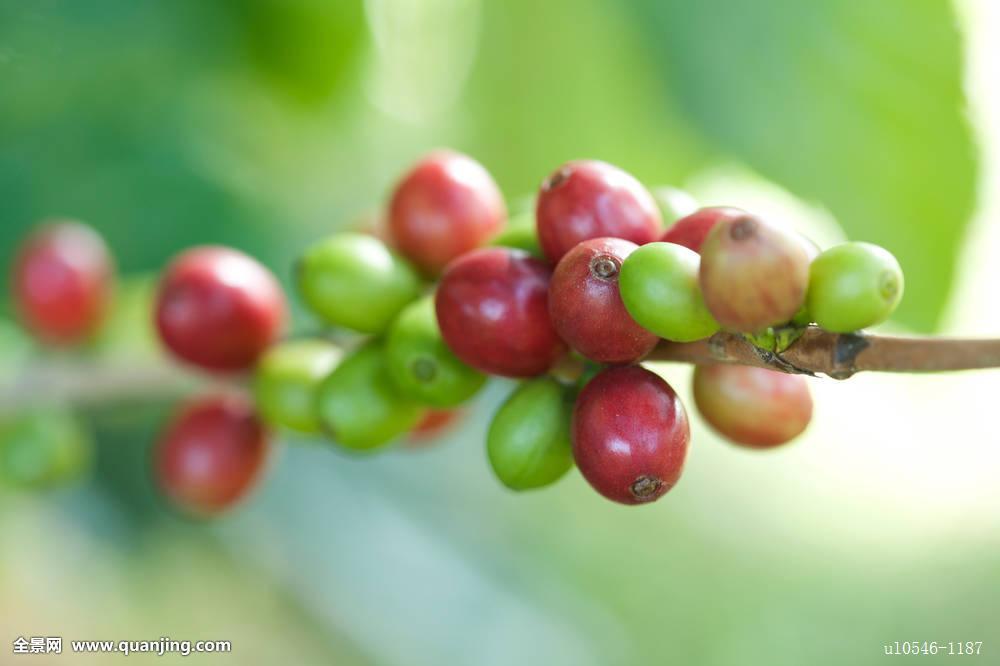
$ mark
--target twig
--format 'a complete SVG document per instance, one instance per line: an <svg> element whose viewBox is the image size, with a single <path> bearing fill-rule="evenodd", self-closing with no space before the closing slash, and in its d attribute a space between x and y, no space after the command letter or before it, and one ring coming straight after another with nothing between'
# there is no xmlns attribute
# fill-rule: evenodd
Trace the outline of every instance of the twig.
<svg viewBox="0 0 1000 666"><path fill-rule="evenodd" d="M757 347L738 334L720 332L705 340L689 343L662 342L646 360L706 364L726 363L761 367L785 372L828 376L845 379L860 371L901 372L936 372L1000 367L1000 339L969 340L941 338L907 338L861 334L835 334L811 327L785 351L778 354ZM53 404L85 406L109 403L124 404L183 397L197 391L231 390L240 378L216 380L190 372L163 360L117 360L113 362L61 359L34 361L0 378L0 415L36 406Z"/></svg>
<svg viewBox="0 0 1000 666"><path fill-rule="evenodd" d="M724 363L749 365L792 373L811 374L824 374L837 379L845 379L860 371L901 372L934 372L979 369L1000 367L1000 339L906 338L863 334L836 334L812 326L784 352L777 354L758 348L738 334L720 332L705 340L689 343L662 342L647 359L702 364Z"/></svg>

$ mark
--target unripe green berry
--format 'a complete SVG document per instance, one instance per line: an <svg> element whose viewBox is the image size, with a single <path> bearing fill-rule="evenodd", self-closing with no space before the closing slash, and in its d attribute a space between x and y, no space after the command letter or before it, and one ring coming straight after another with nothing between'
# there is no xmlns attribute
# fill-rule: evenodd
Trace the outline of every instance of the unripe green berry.
<svg viewBox="0 0 1000 666"><path fill-rule="evenodd" d="M876 245L860 242L850 242L828 249L812 262L807 305L809 313L819 326L831 332L847 333L878 324L888 319L900 302L904 288L903 273L897 260L890 252Z"/></svg>
<svg viewBox="0 0 1000 666"><path fill-rule="evenodd" d="M493 238L489 245L507 247L524 250L537 258L544 258L538 239L533 209L521 213L509 219L503 231Z"/></svg>
<svg viewBox="0 0 1000 666"><path fill-rule="evenodd" d="M379 333L387 327L403 307L418 297L421 287L420 279L412 266L378 239L366 234L347 232L337 234L311 246L297 264L297 279L299 291L310 309L328 323L366 333Z"/></svg>
<svg viewBox="0 0 1000 666"><path fill-rule="evenodd" d="M698 282L700 255L686 247L672 243L657 242L644 245L633 251L622 264L619 280L621 297L628 312L639 325L665 339L681 342L688 342L708 337L717 331L719 326L706 307Z"/></svg>
<svg viewBox="0 0 1000 666"><path fill-rule="evenodd" d="M547 486L562 477L573 466L570 433L573 403L571 391L552 378L540 378L525 382L511 394L494 416L487 438L487 453L492 468L498 479L507 487L514 490L527 490Z"/></svg>
<svg viewBox="0 0 1000 666"><path fill-rule="evenodd" d="M348 355L320 386L317 396L317 406L322 428L337 444L352 450L371 450L386 444L413 428L419 421L423 413L419 405L402 395L389 375L385 362L382 345L372 340Z"/></svg>
<svg viewBox="0 0 1000 666"><path fill-rule="evenodd" d="M71 413L51 409L27 412L0 423L0 482L11 487L26 489L40 489L63 485L80 477L89 467L92 457L92 441Z"/></svg>
<svg viewBox="0 0 1000 666"><path fill-rule="evenodd" d="M390 374L403 394L412 399L427 405L441 408L456 406L471 398L484 384L486 376L463 363L455 356L444 342L438 326L432 297L426 297L411 304L404 309L390 327L385 344L386 362Z"/></svg>
<svg viewBox="0 0 1000 666"><path fill-rule="evenodd" d="M273 346L260 360L255 372L253 388L258 411L263 420L269 424L308 434L319 433L320 425L316 408L316 392L321 382L333 371L341 357L341 352L338 347L324 340L293 340Z"/></svg>
<svg viewBox="0 0 1000 666"><path fill-rule="evenodd" d="M695 212L699 207L697 200L687 192L678 188L666 185L653 188L650 190L661 212L664 223L668 227L678 220Z"/></svg>

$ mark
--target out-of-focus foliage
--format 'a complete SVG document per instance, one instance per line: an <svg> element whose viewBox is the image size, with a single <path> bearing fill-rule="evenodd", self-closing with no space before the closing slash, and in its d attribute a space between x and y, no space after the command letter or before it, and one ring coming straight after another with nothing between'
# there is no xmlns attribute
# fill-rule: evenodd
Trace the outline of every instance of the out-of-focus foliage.
<svg viewBox="0 0 1000 666"><path fill-rule="evenodd" d="M681 107L687 120L721 153L740 159L798 195L829 207L850 237L891 247L908 275L908 292L896 319L923 331L932 330L949 294L959 245L974 203L975 152L964 112L960 40L953 11L947 2L832 0L797 2L786 0L704 0L637 0L633 3L672 100Z"/></svg>

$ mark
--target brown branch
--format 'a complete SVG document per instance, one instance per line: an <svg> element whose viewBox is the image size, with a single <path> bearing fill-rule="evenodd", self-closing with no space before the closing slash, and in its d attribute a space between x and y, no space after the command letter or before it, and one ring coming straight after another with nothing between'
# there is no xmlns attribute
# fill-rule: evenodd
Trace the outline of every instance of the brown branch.
<svg viewBox="0 0 1000 666"><path fill-rule="evenodd" d="M811 326L784 352L777 354L758 348L738 334L720 332L705 340L689 343L662 342L646 360L704 364L723 363L748 365L793 373L810 374L823 374L839 379L845 379L860 371L903 372L933 372L993 368L1000 367L1000 339L907 338L864 334L835 334Z"/></svg>
<svg viewBox="0 0 1000 666"><path fill-rule="evenodd" d="M1000 367L1000 339L967 340L940 338L907 338L858 334L833 334L811 326L784 352L776 354L757 347L738 334L721 332L705 340L691 343L662 342L646 360L706 364L722 363L747 365L794 373L826 375L843 380L860 371L905 372L936 372ZM239 379L214 380L188 371L162 360L140 360L118 359L113 362L75 359L42 359L33 361L0 378L0 415L40 405L69 405L86 406L110 403L125 404L182 397L197 391L232 389Z"/></svg>

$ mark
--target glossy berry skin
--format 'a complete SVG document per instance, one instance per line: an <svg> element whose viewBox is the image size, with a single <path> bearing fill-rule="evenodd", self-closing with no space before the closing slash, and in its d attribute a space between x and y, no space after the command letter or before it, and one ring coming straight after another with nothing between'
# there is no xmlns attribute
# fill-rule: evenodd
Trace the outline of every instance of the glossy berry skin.
<svg viewBox="0 0 1000 666"><path fill-rule="evenodd" d="M536 221L540 245L549 261L554 264L579 243L593 238L610 237L625 239L640 245L657 240L661 233L662 221L659 209L651 194L633 176L614 166L600 161L585 160L567 163L554 172L542 185L536 204Z"/></svg>
<svg viewBox="0 0 1000 666"><path fill-rule="evenodd" d="M714 226L702 246L699 281L706 305L713 316L725 329L751 333L788 322L797 314L804 303L809 280L809 257L802 240L797 234L776 228L748 214L741 217L723 219Z"/></svg>
<svg viewBox="0 0 1000 666"><path fill-rule="evenodd" d="M236 396L220 396L201 399L182 408L173 419L161 437L154 452L154 474L160 489L175 504L186 512L204 516L217 514L231 508L250 492L261 476L269 456L270 442L268 434L255 413L251 402Z"/></svg>
<svg viewBox="0 0 1000 666"><path fill-rule="evenodd" d="M548 293L551 276L550 269L541 261L522 251L506 248L483 248L466 254L449 265L442 277L436 293L435 302L438 323L445 342L458 358L473 367L490 374L512 377L529 377L544 373L565 353L566 348L552 324L548 313Z"/></svg>
<svg viewBox="0 0 1000 666"><path fill-rule="evenodd" d="M679 219L664 232L660 240L684 246L696 252L700 252L702 246L710 231L722 220L735 220L748 214L744 211L738 208L723 206L701 208Z"/></svg>
<svg viewBox="0 0 1000 666"><path fill-rule="evenodd" d="M753 367L734 365L699 366L695 369L693 383L696 406L703 417L717 432L736 444L752 448L769 448L789 442L803 432L811 420L813 405L806 377Z"/></svg>
<svg viewBox="0 0 1000 666"><path fill-rule="evenodd" d="M439 150L428 154L406 174L393 193L389 208L389 228L396 245L403 254L428 275L437 275L452 259L485 243L502 229L506 218L506 208L501 192L486 169L468 156L453 151Z"/></svg>
<svg viewBox="0 0 1000 666"><path fill-rule="evenodd" d="M885 249L869 243L851 242L830 248L813 261L810 271L810 282L807 303L808 312L821 327L832 332L845 333L876 325L888 319L900 302L904 288L903 273L896 258Z"/></svg>
<svg viewBox="0 0 1000 666"><path fill-rule="evenodd" d="M562 258L554 271L549 292L549 312L556 331L571 347L584 356L597 362L613 364L634 362L649 353L658 341L657 336L637 324L626 310L619 292L619 278L623 261L640 247L628 241L614 238L599 238L581 242Z"/></svg>
<svg viewBox="0 0 1000 666"><path fill-rule="evenodd" d="M505 228L490 241L490 245L524 250L536 258L544 259L544 255L539 244L535 222L534 211L520 213L510 218Z"/></svg>
<svg viewBox="0 0 1000 666"><path fill-rule="evenodd" d="M402 394L393 381L387 369L381 341L372 340L348 355L320 386L316 397L318 411L323 430L338 446L355 451L367 451L377 449L410 431L423 417L423 408Z"/></svg>
<svg viewBox="0 0 1000 666"><path fill-rule="evenodd" d="M155 319L160 338L167 348L179 359L211 371L240 371L250 369L262 354L281 335L286 317L286 305L283 291L272 273L256 260L241 252L227 247L203 246L185 251L173 260L166 270L160 282L155 309Z"/></svg>
<svg viewBox="0 0 1000 666"><path fill-rule="evenodd" d="M402 309L420 295L421 284L418 274L408 262L379 239L363 233L342 232L334 235L309 247L296 266L296 278L298 289L308 308L327 323L364 333L381 333Z"/></svg>
<svg viewBox="0 0 1000 666"><path fill-rule="evenodd" d="M607 368L589 382L577 399L572 422L573 452L576 463L584 477L599 493L616 502L631 505L655 501L676 484L682 471L690 437L687 415L679 397L667 383L657 375L639 366Z"/></svg>
<svg viewBox="0 0 1000 666"><path fill-rule="evenodd" d="M260 360L255 370L253 386L255 399L261 418L270 425L308 434L319 433L320 427L315 402L315 394L320 384L333 370L341 357L340 349L328 341L316 339L303 339L284 342L271 347Z"/></svg>
<svg viewBox="0 0 1000 666"><path fill-rule="evenodd" d="M78 479L88 471L93 455L93 444L89 435L71 413L54 409L46 409L24 412L0 421L0 485L27 490L47 489L66 485Z"/></svg>
<svg viewBox="0 0 1000 666"><path fill-rule="evenodd" d="M386 364L390 374L402 393L412 399L426 405L440 408L457 406L470 399L483 386L486 376L460 361L443 341L437 321L432 297L426 297L415 302L405 308L390 327L386 337L385 348Z"/></svg>
<svg viewBox="0 0 1000 666"><path fill-rule="evenodd" d="M571 392L553 378L538 378L524 383L516 389L500 407L492 420L487 437L487 455L495 475L508 489L521 491L544 487L562 478L573 465L570 432L570 426L573 404Z"/></svg>
<svg viewBox="0 0 1000 666"><path fill-rule="evenodd" d="M627 258L622 267L620 281L622 299L632 318L646 329L658 336L675 342L689 342L705 338L715 333L720 328L706 307L698 281L699 257L694 251L677 244L658 242L641 246Z"/></svg>
<svg viewBox="0 0 1000 666"><path fill-rule="evenodd" d="M51 344L66 345L80 342L91 336L101 324L112 297L114 274L112 260L104 242L94 230L82 223L66 221L46 225L27 238L16 256L12 277L13 299L22 321L36 337Z"/></svg>

